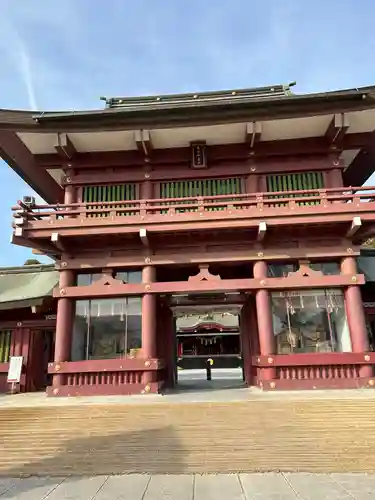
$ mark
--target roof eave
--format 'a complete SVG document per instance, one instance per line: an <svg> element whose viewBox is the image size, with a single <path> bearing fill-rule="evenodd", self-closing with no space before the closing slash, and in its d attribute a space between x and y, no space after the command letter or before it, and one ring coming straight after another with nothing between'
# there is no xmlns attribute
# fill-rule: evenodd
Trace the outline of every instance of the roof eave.
<svg viewBox="0 0 375 500"><path fill-rule="evenodd" d="M203 112L207 110L213 114L217 112L223 113L223 111L229 113L237 109L265 107L269 110L270 106L275 108L280 107L311 105L315 103L327 102L332 104L343 101L361 101L368 99L375 102L375 86L359 89L355 89L324 93L302 95L278 96L258 99L250 98L246 98L235 100L227 100L220 102L203 102L197 101L176 105L172 103L156 104L151 106L136 108L123 108L119 107L100 110L86 111L56 112L43 112L37 115L33 115L33 119L38 123L43 124L54 122L62 122L72 120L77 121L90 119L92 120L112 118L114 114L118 120L118 115L123 115L127 117L144 116L155 114L162 118L164 114L169 119L168 113L183 114L195 112Z"/></svg>

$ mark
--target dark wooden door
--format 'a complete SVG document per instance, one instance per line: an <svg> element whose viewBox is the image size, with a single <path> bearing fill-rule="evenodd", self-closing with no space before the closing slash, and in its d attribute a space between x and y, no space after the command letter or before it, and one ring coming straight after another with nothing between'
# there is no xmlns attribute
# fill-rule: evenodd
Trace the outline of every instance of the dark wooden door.
<svg viewBox="0 0 375 500"><path fill-rule="evenodd" d="M53 361L54 347L54 332L49 330L32 330L30 338L30 345L26 376L26 391L31 392L44 390L50 383L48 372L48 363Z"/></svg>

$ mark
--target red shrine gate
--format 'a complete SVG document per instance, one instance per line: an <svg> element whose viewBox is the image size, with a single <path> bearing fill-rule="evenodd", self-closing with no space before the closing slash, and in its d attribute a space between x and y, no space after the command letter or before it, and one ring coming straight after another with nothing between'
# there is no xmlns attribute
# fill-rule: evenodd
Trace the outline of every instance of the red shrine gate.
<svg viewBox="0 0 375 500"><path fill-rule="evenodd" d="M57 304L55 354L49 369L54 381L47 391L51 395L155 393L175 383L175 328L172 309L175 298L205 303L216 296L224 304L237 304L241 309L240 330L246 382L267 389L374 386L374 354L370 351L361 291L365 278L356 265L362 244L375 233L375 204L372 187L360 187L372 173L375 157L373 141L375 130L375 87L303 96L293 95L288 85L263 88L187 95L108 99L106 109L92 112L32 113L8 111L0 113L0 154L48 203L39 205L28 196L14 208L13 243L34 248L56 260L60 283L54 294Z"/></svg>

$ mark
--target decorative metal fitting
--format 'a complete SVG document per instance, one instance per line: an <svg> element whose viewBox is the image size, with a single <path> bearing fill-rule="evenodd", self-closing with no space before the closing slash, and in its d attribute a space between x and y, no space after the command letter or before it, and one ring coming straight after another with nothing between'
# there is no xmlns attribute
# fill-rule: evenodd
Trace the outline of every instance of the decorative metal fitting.
<svg viewBox="0 0 375 500"><path fill-rule="evenodd" d="M61 370L61 365L60 364L56 364L55 367L55 371L57 371L57 372Z"/></svg>
<svg viewBox="0 0 375 500"><path fill-rule="evenodd" d="M262 252L258 252L257 255L259 257L263 257L264 255L264 253Z"/></svg>
<svg viewBox="0 0 375 500"><path fill-rule="evenodd" d="M261 280L260 283L262 286L266 285L266 281L265 280Z"/></svg>
<svg viewBox="0 0 375 500"><path fill-rule="evenodd" d="M338 162L340 161L336 159L334 160L333 161L333 165L338 166L340 162Z"/></svg>
<svg viewBox="0 0 375 500"><path fill-rule="evenodd" d="M148 393L152 390L151 389L150 385L147 384L144 389L145 394L146 393Z"/></svg>
<svg viewBox="0 0 375 500"><path fill-rule="evenodd" d="M356 276L352 276L351 281L353 282L357 282L357 277Z"/></svg>
<svg viewBox="0 0 375 500"><path fill-rule="evenodd" d="M350 247L347 248L347 253L352 254L353 253L353 249Z"/></svg>
<svg viewBox="0 0 375 500"><path fill-rule="evenodd" d="M267 361L269 364L273 364L274 363L274 359L272 357L268 357Z"/></svg>
<svg viewBox="0 0 375 500"><path fill-rule="evenodd" d="M67 262L63 261L62 263L61 261L61 267L67 267Z"/></svg>
<svg viewBox="0 0 375 500"><path fill-rule="evenodd" d="M368 385L372 387L375 386L375 380L371 379L368 381Z"/></svg>
<svg viewBox="0 0 375 500"><path fill-rule="evenodd" d="M22 326L22 322L17 322L17 327L21 327Z"/></svg>
<svg viewBox="0 0 375 500"><path fill-rule="evenodd" d="M60 295L62 296L66 295L66 290L65 289L61 289L60 291Z"/></svg>
<svg viewBox="0 0 375 500"><path fill-rule="evenodd" d="M257 363L260 363L261 360L260 357L257 357Z"/></svg>
<svg viewBox="0 0 375 500"><path fill-rule="evenodd" d="M59 394L59 390L60 389L57 388L53 389L53 393L54 395L58 395Z"/></svg>
<svg viewBox="0 0 375 500"><path fill-rule="evenodd" d="M251 172L255 172L256 171L256 167L251 167L250 171L251 169Z"/></svg>
<svg viewBox="0 0 375 500"><path fill-rule="evenodd" d="M148 369L151 365L151 361L147 360L146 362L145 360L145 365Z"/></svg>
<svg viewBox="0 0 375 500"><path fill-rule="evenodd" d="M72 180L70 176L66 177L66 183L71 183Z"/></svg>
<svg viewBox="0 0 375 500"><path fill-rule="evenodd" d="M367 353L364 357L365 362L366 361L370 361L370 357Z"/></svg>
<svg viewBox="0 0 375 500"><path fill-rule="evenodd" d="M147 172L147 174L146 172L144 176L147 180L148 179L151 177L151 174Z"/></svg>
<svg viewBox="0 0 375 500"><path fill-rule="evenodd" d="M145 286L145 288L146 292L147 292L151 291L151 287L149 284Z"/></svg>
<svg viewBox="0 0 375 500"><path fill-rule="evenodd" d="M153 261L152 260L150 257L146 257L145 259L145 263L148 264L149 264Z"/></svg>
<svg viewBox="0 0 375 500"><path fill-rule="evenodd" d="M270 385L269 385L271 389L277 388L276 387L276 383L275 382L271 382Z"/></svg>

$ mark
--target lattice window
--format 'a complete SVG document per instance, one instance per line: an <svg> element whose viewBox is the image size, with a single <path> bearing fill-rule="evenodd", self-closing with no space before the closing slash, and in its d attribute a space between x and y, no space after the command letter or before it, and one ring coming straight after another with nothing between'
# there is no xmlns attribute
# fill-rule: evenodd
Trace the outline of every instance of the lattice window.
<svg viewBox="0 0 375 500"><path fill-rule="evenodd" d="M242 194L244 191L244 180L238 177L237 178L217 179L208 179L170 182L160 183L160 198L184 198L202 196L214 196L236 194ZM181 204L190 202L189 201L181 202ZM179 212L184 212L182 208Z"/></svg>
<svg viewBox="0 0 375 500"><path fill-rule="evenodd" d="M0 363L5 363L9 361L11 342L11 334L12 334L11 330L0 330Z"/></svg>
<svg viewBox="0 0 375 500"><path fill-rule="evenodd" d="M82 193L82 200L84 203L97 202L109 202L130 201L139 199L139 185L135 183L129 183L125 184L92 186L84 186ZM110 210L111 208L132 207L132 204L126 204L122 205L114 205L113 207L110 205L97 206L97 208ZM103 211L103 213L91 214L91 216L103 217L108 216L109 212ZM135 212L124 212L126 211L118 213L118 215L131 215Z"/></svg>
<svg viewBox="0 0 375 500"><path fill-rule="evenodd" d="M323 172L303 172L303 173L272 175L267 176L267 192L281 192L294 191L313 190L324 189L324 181ZM314 194L295 194L293 195L278 195L277 198L290 197L305 197L314 196ZM298 202L299 205L308 205L315 204L318 202L315 201L311 202Z"/></svg>

